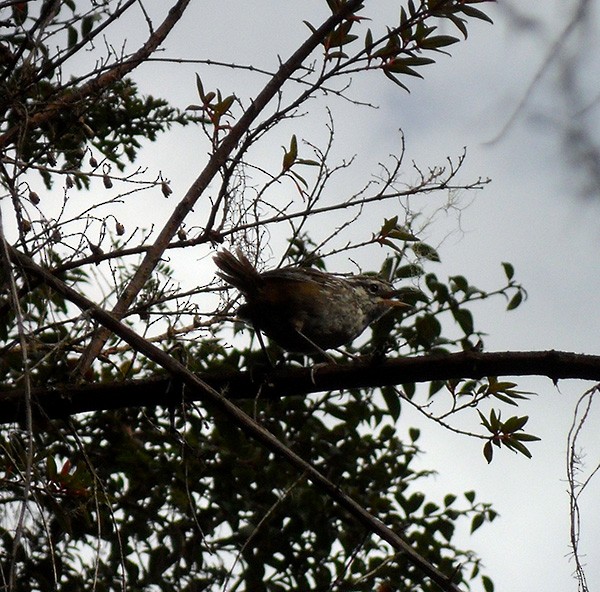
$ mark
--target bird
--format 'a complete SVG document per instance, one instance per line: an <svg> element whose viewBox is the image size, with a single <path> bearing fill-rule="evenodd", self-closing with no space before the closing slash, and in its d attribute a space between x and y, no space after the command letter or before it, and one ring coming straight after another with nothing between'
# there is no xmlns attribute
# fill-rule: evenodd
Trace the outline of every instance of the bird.
<svg viewBox="0 0 600 592"><path fill-rule="evenodd" d="M286 351L302 353L314 353L337 348L349 344L371 324L394 308L409 306L400 300L395 299L399 294L389 282L370 275L348 275L342 276L309 268L291 266L259 272L239 248L234 254L224 248L214 256L214 261L219 270L216 275L239 291L246 299L236 312L238 317L251 323L255 329L265 334Z"/></svg>

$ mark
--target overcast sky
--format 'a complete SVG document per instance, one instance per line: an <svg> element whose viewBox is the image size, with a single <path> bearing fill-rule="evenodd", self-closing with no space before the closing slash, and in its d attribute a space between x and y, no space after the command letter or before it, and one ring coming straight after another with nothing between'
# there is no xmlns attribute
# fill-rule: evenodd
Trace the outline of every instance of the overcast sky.
<svg viewBox="0 0 600 592"><path fill-rule="evenodd" d="M472 23L468 41L452 47L452 57L440 56L438 63L423 70L424 80L409 79L410 95L383 78L356 79L351 93L379 105L377 110L335 106L336 157L360 156L346 190L359 187L389 153L398 151L400 127L406 136L407 156L424 167L442 164L447 156L458 157L466 145L468 155L461 180L490 177L493 181L484 191L465 196L459 229L456 215L439 216L423 238L439 246L442 262L427 268L443 278L460 272L481 289L495 289L503 280L500 261L511 261L530 298L519 310L507 314L501 300L473 308L480 328L490 333L485 342L487 351L556 349L600 354L598 305L600 282L598 255L600 192L591 172L596 164L593 152L586 162L582 142L566 143L566 131L576 125L579 133L600 141L600 54L598 46L598 3L588 2L589 13L536 83L526 102L520 106L530 84L544 66L577 1L532 1L485 8L496 24ZM397 429L417 425L424 430L422 466L440 471L430 486L438 494L476 489L481 500L493 502L502 517L462 543L479 551L499 591L577 590L568 558L569 533L565 459L566 439L577 399L589 385L582 382L561 382L557 390L548 379L518 380L521 388L539 393L517 413L531 415L530 430L544 439L531 447L534 459L500 452L489 467L483 459L480 442L439 430L406 408ZM316 23L326 14L323 0L287 1L211 1L195 3L164 46L164 56L223 60L274 69L280 55L284 60L308 33L302 19ZM207 88L218 87L247 101L266 79L238 71L171 64L154 64L141 67L134 76L144 91L167 98L182 108L197 101L194 74L200 72ZM175 192L169 201L159 197L146 208L160 225L200 171L206 159L196 129L189 127L167 135L143 153L142 163L163 171ZM600 546L592 541L599 528L600 485L593 481L582 503L582 549L586 556L590 589L600 587ZM585 469L592 469L600 460L599 409L594 410L585 431ZM308 140L322 139L324 112L314 100L315 116L285 130ZM265 161L281 162L281 141L275 135L271 145L263 147ZM397 17L398 2L378 0L379 9ZM474 430L479 424L474 412L460 420L463 427ZM202 223L200 212L187 223ZM132 48L136 31L128 31Z"/></svg>

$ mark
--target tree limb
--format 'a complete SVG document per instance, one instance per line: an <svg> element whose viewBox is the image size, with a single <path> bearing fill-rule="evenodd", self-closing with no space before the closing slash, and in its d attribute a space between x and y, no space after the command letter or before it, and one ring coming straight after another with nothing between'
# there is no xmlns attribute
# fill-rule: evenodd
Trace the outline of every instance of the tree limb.
<svg viewBox="0 0 600 592"><path fill-rule="evenodd" d="M578 379L600 381L600 356L587 355L552 350L525 352L464 352L446 355L388 359L377 363L359 360L347 366L328 364L311 367L286 367L269 370L267 374L229 370L199 374L198 378L215 390L225 394L229 400L253 399L257 397L268 400L291 396L304 396L311 393L362 388L373 388L419 382L468 378L477 379L489 376L547 376L555 382L561 379ZM133 407L173 406L174 401L204 400L203 391L177 388L170 377L158 376L136 380L91 384L59 384L33 389L32 394L38 413L46 417L64 417L84 412ZM13 422L23 416L24 392L21 388L0 391L0 424Z"/></svg>

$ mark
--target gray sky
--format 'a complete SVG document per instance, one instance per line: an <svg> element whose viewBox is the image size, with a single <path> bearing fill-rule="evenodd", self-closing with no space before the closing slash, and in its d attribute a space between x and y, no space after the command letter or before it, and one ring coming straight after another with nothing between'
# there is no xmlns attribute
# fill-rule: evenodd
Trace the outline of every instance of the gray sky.
<svg viewBox="0 0 600 592"><path fill-rule="evenodd" d="M504 7L486 8L497 24L472 23L468 41L451 47L452 57L440 56L437 64L423 69L424 80L408 79L409 95L381 76L357 77L350 93L380 106L375 110L335 103L336 157L347 158L359 153L356 167L340 181L339 192L355 190L399 144L399 127L406 134L407 156L425 167L443 163L447 156L457 157L466 145L468 156L461 180L490 176L494 181L484 191L464 196L464 204L473 203L461 213L459 233L455 214L439 215L422 238L439 245L442 262L427 267L443 278L460 272L482 289L492 289L504 281L500 261L511 261L530 298L518 311L506 313L501 299L473 307L479 328L487 331L486 348L491 351L557 349L600 354L598 307L600 281L598 257L600 192L584 197L581 190L589 181L578 146L564 144L564 130L575 121L592 137L600 138L600 53L598 49L598 2L591 4L583 36L576 31L571 42L544 74L510 126L502 132L552 48L575 2L530 0L527 4L515 0ZM561 382L557 390L548 379L518 380L521 388L539 393L516 412L531 416L529 430L544 438L532 446L533 460L500 451L489 467L483 459L480 442L446 432L405 408L397 429L417 425L423 429L424 467L437 469L440 475L429 485L440 494L476 489L480 500L492 502L502 517L461 544L479 551L499 591L526 592L533 590L577 590L568 558L569 534L565 460L566 439L577 398L589 385L582 382ZM213 0L194 4L165 46L164 57L208 58L274 69L307 35L303 19L317 23L325 12L322 0L299 2L263 0L254 2ZM144 91L168 98L180 108L197 101L194 74L199 71L207 88L220 87L224 93L234 92L246 103L266 78L233 70L170 64L144 65L134 76ZM166 135L142 154L142 162L169 177L174 193L171 199L144 197L143 210L160 225L201 169L207 153L197 130L190 127ZM600 526L597 509L600 487L597 479L582 500L582 550L587 561L590 590L600 586L600 547L592 541ZM314 112L295 126L287 123L279 136L275 133L257 155L271 165L281 162L282 148L292 133L311 141L323 141L324 108L313 100ZM600 411L595 409L585 431L586 469L593 468L600 457L600 439L596 428ZM510 6L520 7L524 4L536 27L517 28ZM572 94L561 92L561 67L567 59L575 60L568 70ZM479 422L474 411L460 420L459 426L476 431ZM198 271L211 275L207 251L198 252ZM121 214L128 225L139 223L140 208ZM397 15L397 2L379 2L379 9ZM201 203L187 225L202 224ZM377 209L373 219L381 221L386 209ZM129 30L130 48L135 47L134 31ZM574 118L575 113L586 107L585 117ZM407 166L406 181L414 176Z"/></svg>

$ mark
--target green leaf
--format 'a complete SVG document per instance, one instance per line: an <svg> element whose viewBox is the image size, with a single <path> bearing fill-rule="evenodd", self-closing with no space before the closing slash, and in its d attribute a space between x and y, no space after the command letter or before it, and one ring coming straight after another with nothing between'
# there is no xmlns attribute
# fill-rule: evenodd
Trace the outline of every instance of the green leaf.
<svg viewBox="0 0 600 592"><path fill-rule="evenodd" d="M503 432L508 433L516 432L524 427L528 421L528 416L516 417L518 416L513 416L506 420L503 425Z"/></svg>
<svg viewBox="0 0 600 592"><path fill-rule="evenodd" d="M407 65L403 58L396 58L385 63L382 67L386 72L390 72L408 75L420 78L423 78L423 76Z"/></svg>
<svg viewBox="0 0 600 592"><path fill-rule="evenodd" d="M422 242L419 242L412 245L413 252L418 256L434 262L439 262L440 260L439 254L437 252L434 248L427 244Z"/></svg>
<svg viewBox="0 0 600 592"><path fill-rule="evenodd" d="M441 325L437 318L434 315L428 314L417 318L415 322L415 329L417 333L417 338L420 343L426 346L432 345L436 339L441 335Z"/></svg>
<svg viewBox="0 0 600 592"><path fill-rule="evenodd" d="M522 302L523 298L522 292L518 291L509 302L507 306L507 311L516 309Z"/></svg>
<svg viewBox="0 0 600 592"><path fill-rule="evenodd" d="M284 172L289 170L295 162L297 157L297 140L294 134L291 139L290 144L289 150L284 150L284 154L282 164L282 169Z"/></svg>
<svg viewBox="0 0 600 592"><path fill-rule="evenodd" d="M513 434L513 438L520 441L531 441L529 442L537 441L541 441L541 438L538 437L534 435L521 432Z"/></svg>
<svg viewBox="0 0 600 592"><path fill-rule="evenodd" d="M94 15L90 15L92 16L87 16L82 19L81 25L81 29L82 37L86 37L91 33L94 23L96 19Z"/></svg>
<svg viewBox="0 0 600 592"><path fill-rule="evenodd" d="M510 449L511 449L522 454L528 458L532 458L532 455L528 448L520 442L513 437L504 440L505 445Z"/></svg>
<svg viewBox="0 0 600 592"><path fill-rule="evenodd" d="M483 514L477 514L472 518L470 533L472 534L485 523L485 518Z"/></svg>
<svg viewBox="0 0 600 592"><path fill-rule="evenodd" d="M447 507L453 504L454 502L457 498L457 496L453 494L447 494L444 498L444 506Z"/></svg>
<svg viewBox="0 0 600 592"><path fill-rule="evenodd" d="M70 48L72 47L77 43L78 39L78 33L77 31L74 27L70 26L68 28L68 47Z"/></svg>
<svg viewBox="0 0 600 592"><path fill-rule="evenodd" d="M400 398L394 388L389 387L381 388L381 392L387 408L393 420L397 421L400 415L401 409L401 403Z"/></svg>
<svg viewBox="0 0 600 592"><path fill-rule="evenodd" d="M472 315L470 311L466 309L457 309L453 311L453 315L455 319L463 331L467 336L472 334L474 330L474 324Z"/></svg>
<svg viewBox="0 0 600 592"><path fill-rule="evenodd" d="M398 227L389 233L388 237L407 242L418 241L421 240L407 229L403 227Z"/></svg>
<svg viewBox="0 0 600 592"><path fill-rule="evenodd" d="M416 264L409 264L402 266L398 267L394 275L396 279L402 279L416 277L423 275L424 271L420 265Z"/></svg>
<svg viewBox="0 0 600 592"><path fill-rule="evenodd" d="M199 97L201 98L204 103L205 95L202 83L200 78L198 74L196 72L196 84Z"/></svg>
<svg viewBox="0 0 600 592"><path fill-rule="evenodd" d="M46 459L46 474L49 479L55 479L57 475L58 471L57 466L55 459L51 454Z"/></svg>
<svg viewBox="0 0 600 592"><path fill-rule="evenodd" d="M365 37L365 49L367 50L367 54L370 55L370 51L373 44L373 36L371 30L372 29L368 29L366 34Z"/></svg>
<svg viewBox="0 0 600 592"><path fill-rule="evenodd" d="M469 290L469 285L467 280L464 276L460 275L450 276L449 280L452 286L452 292L461 291L466 294Z"/></svg>
<svg viewBox="0 0 600 592"><path fill-rule="evenodd" d="M433 514L439 510L439 506L433 502L429 502L424 506L423 510L423 514L426 516L432 515Z"/></svg>
<svg viewBox="0 0 600 592"><path fill-rule="evenodd" d="M513 265L507 262L502 262L502 264L506 276L509 281L513 279L514 273L514 269Z"/></svg>
<svg viewBox="0 0 600 592"><path fill-rule="evenodd" d="M403 505L403 509L407 514L411 514L417 511L423 503L425 498L424 494L420 492L415 492Z"/></svg>
<svg viewBox="0 0 600 592"><path fill-rule="evenodd" d="M393 74L388 71L384 69L383 71L385 76L397 85L403 89L410 93L410 92L409 88L397 79Z"/></svg>
<svg viewBox="0 0 600 592"><path fill-rule="evenodd" d="M389 219L384 219L384 222L380 230L380 234L382 235L386 235L394 229L396 228L398 221L398 216L395 216Z"/></svg>
<svg viewBox="0 0 600 592"><path fill-rule="evenodd" d="M460 42L458 38L448 35L439 35L422 39L419 43L419 47L423 49L437 49L442 47L446 47L455 43Z"/></svg>
<svg viewBox="0 0 600 592"><path fill-rule="evenodd" d="M485 592L494 592L494 585L491 579L487 576L483 575L481 579L482 580L482 584Z"/></svg>
<svg viewBox="0 0 600 592"><path fill-rule="evenodd" d="M488 22L493 25L493 20L486 14L480 10L473 7L469 5L463 3L460 11L464 14L472 18L474 18Z"/></svg>
<svg viewBox="0 0 600 592"><path fill-rule="evenodd" d="M464 491L464 495L467 500L472 504L473 504L476 497L476 492L472 490L469 491L465 492Z"/></svg>
<svg viewBox="0 0 600 592"><path fill-rule="evenodd" d="M483 453L484 457L488 463L488 464L492 462L493 456L493 449L491 441L487 441L484 446L483 449Z"/></svg>

